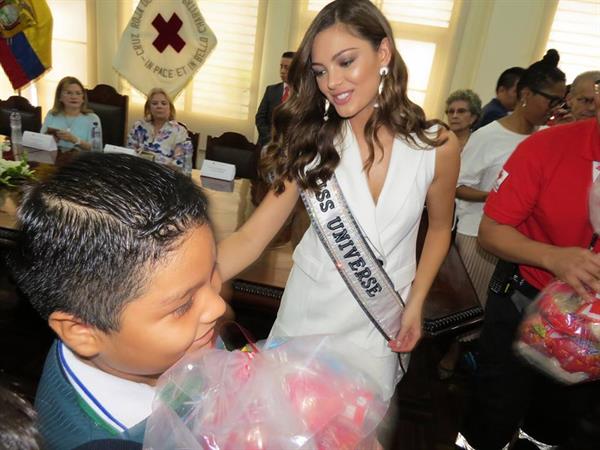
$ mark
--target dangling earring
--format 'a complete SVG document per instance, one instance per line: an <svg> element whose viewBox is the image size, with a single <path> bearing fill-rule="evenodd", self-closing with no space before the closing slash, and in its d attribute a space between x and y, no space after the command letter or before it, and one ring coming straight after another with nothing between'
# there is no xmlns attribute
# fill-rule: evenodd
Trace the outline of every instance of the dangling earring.
<svg viewBox="0 0 600 450"><path fill-rule="evenodd" d="M524 99L521 105L524 109L527 105L527 103L525 99Z"/></svg>
<svg viewBox="0 0 600 450"><path fill-rule="evenodd" d="M380 68L379 73L381 78L380 81L378 88L378 95L381 96L384 86L384 82L385 76L387 76L389 72L388 66L384 66ZM377 108L379 107L379 103L375 101L374 107Z"/></svg>
<svg viewBox="0 0 600 450"><path fill-rule="evenodd" d="M379 95L381 95L384 87L384 80L385 76L387 76L389 72L389 70L387 66L384 66L380 68L379 73L381 77L381 80L379 85L378 90Z"/></svg>
<svg viewBox="0 0 600 450"><path fill-rule="evenodd" d="M330 105L330 103L328 99L326 97L325 102L325 108L324 106L325 112L323 118L323 119L325 122L328 121L329 117L328 118L328 113Z"/></svg>

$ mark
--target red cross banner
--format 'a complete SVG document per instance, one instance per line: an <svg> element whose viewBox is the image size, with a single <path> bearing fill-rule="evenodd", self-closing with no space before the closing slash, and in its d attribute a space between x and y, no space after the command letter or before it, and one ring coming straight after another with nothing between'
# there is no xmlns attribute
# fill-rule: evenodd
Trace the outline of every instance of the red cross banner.
<svg viewBox="0 0 600 450"><path fill-rule="evenodd" d="M121 38L113 66L129 83L144 94L157 87L162 88L173 98L185 87L205 61L216 44L216 37L203 18L196 0L140 0Z"/></svg>

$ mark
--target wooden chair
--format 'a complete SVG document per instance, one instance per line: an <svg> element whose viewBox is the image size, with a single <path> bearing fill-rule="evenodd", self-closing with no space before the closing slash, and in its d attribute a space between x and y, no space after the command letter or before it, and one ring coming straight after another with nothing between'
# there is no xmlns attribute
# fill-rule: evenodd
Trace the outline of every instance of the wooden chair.
<svg viewBox="0 0 600 450"><path fill-rule="evenodd" d="M40 132L42 122L41 117L41 107L36 107L30 104L26 98L19 96L12 96L5 100L0 100L0 134L10 136L11 132L10 127L10 113L15 110L19 111L21 115L22 125L22 131Z"/></svg>
<svg viewBox="0 0 600 450"><path fill-rule="evenodd" d="M236 177L249 179L253 180L258 178L257 166L259 157L260 150L257 145L248 141L245 136L234 132L226 132L218 137L207 136L206 153L206 159L233 164L236 166Z"/></svg>
<svg viewBox="0 0 600 450"><path fill-rule="evenodd" d="M91 90L86 89L89 107L100 118L102 130L103 143L121 146L125 145L128 110L128 96L119 94L113 87L105 84L100 84Z"/></svg>
<svg viewBox="0 0 600 450"><path fill-rule="evenodd" d="M193 150L193 157L192 155L193 166L196 167L198 148L200 136L200 133L194 132L189 130L189 129L184 123L180 122L177 122L186 129L190 138L192 144Z"/></svg>

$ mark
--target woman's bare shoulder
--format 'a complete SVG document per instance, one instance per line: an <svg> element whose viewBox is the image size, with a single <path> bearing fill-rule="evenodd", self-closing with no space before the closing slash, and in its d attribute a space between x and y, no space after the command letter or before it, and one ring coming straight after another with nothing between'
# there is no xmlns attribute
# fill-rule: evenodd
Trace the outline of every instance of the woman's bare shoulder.
<svg viewBox="0 0 600 450"><path fill-rule="evenodd" d="M438 140L442 143L438 146L436 148L438 154L459 154L459 143L457 138L455 134L450 130L444 127L440 127L438 131Z"/></svg>

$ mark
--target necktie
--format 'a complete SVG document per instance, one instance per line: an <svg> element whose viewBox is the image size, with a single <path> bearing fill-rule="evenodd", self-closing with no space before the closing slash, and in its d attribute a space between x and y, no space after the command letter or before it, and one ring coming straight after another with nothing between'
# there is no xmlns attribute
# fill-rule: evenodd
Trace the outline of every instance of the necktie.
<svg viewBox="0 0 600 450"><path fill-rule="evenodd" d="M283 94L281 98L281 103L285 102L288 99L289 95L289 86L285 84Z"/></svg>

